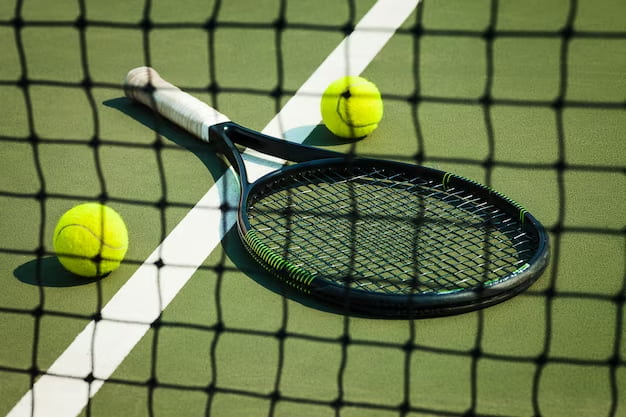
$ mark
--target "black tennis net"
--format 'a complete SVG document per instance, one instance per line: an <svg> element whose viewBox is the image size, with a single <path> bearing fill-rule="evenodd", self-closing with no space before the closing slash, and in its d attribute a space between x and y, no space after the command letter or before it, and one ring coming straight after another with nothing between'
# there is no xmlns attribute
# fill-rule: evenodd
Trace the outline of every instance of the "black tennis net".
<svg viewBox="0 0 626 417"><path fill-rule="evenodd" d="M326 313L311 313L311 324L286 297L270 308L274 324L255 327L236 319L239 302L230 294L233 276L241 270L276 292L243 256L233 234L197 271L192 289L207 298L204 309L159 314L139 348L144 359L122 364L93 399L85 392L83 415L113 415L134 402L124 415L237 415L245 410L247 415L392 416L626 416L626 230L624 226L626 95L626 8L621 2L571 0L521 3L499 0L442 2L424 0L393 36L394 46L371 65L367 74L404 74L404 83L380 82L389 121L407 118L412 145L409 150L366 155L462 170L488 186L506 184L521 196L533 196L540 217L551 233L552 257L550 269L511 309L520 313L480 311L467 316L389 324ZM259 3L214 1L182 3L156 1L108 2L106 7L87 0L64 1L52 6L41 1L17 0L0 5L0 109L0 206L3 211L0 257L7 290L0 298L0 327L4 336L0 358L0 413L8 412L44 374L80 380L93 387L103 382L91 371L86 378L50 373L49 367L69 340L54 341L58 327L80 330L89 322L100 323L105 303L122 283L110 284L111 277L84 283L94 289L89 307L63 302L76 282L58 267L48 238L60 207L88 200L149 212L154 241L165 239L173 223L196 203L180 194L172 178L182 162L179 144L193 149L213 171L224 172L185 135L162 120L131 106L122 96L120 81L131 66L159 64L163 54L179 53L184 64L198 63L202 71L181 88L221 106L240 99L264 105L253 124L279 111L296 90L293 44L313 36L326 46L350 34L373 1L328 2L333 18L321 22L304 2L280 0ZM256 66L255 57L233 58L243 39L267 39L273 61L260 72L255 86L222 71L223 63L242 58L241 65ZM133 182L142 169L119 174L103 161L107 152L152 159L152 178ZM449 140L443 152L432 132L471 137L476 123L482 138L470 156L458 152ZM137 142L115 139L111 124L124 118L123 127L145 124L157 131ZM435 343L439 327L448 336L460 322L466 335ZM143 264L146 258L130 256L123 262L126 273ZM330 143L320 128L307 140L314 144ZM73 189L63 177L77 171L82 181ZM195 353L193 370L175 362ZM102 107L121 109L123 117L103 115ZM132 184L143 182L155 192L137 193ZM154 268L181 267L158 259ZM464 84L463 74L475 74L473 84ZM90 121L74 121L72 111ZM454 62L454 71L437 73ZM185 379L176 373L198 371ZM190 345L206 347L199 355ZM512 118L520 129L511 134ZM357 141L348 148L359 154ZM470 111L470 124L460 121Z"/></svg>

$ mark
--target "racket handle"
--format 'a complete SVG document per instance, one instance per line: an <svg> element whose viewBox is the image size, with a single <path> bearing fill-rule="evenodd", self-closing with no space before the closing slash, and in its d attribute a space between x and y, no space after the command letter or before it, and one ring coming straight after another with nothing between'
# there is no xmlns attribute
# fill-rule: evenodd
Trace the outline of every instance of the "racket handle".
<svg viewBox="0 0 626 417"><path fill-rule="evenodd" d="M125 78L124 87L125 93L128 98L135 100L149 107L174 123L205 141L209 142L208 131L209 127L216 124L229 121L230 119L200 100L184 92L177 87L161 78L157 71L152 68L143 66L130 70Z"/></svg>

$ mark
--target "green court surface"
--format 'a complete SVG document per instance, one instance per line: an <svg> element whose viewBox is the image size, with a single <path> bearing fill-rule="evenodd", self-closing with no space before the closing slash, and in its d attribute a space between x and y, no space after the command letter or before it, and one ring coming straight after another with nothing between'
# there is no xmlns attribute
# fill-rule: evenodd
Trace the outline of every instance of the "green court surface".
<svg viewBox="0 0 626 417"><path fill-rule="evenodd" d="M417 417L454 416L626 417L626 2L618 0L577 1L422 0L362 72L381 89L385 106L384 120L373 134L359 141L338 140L320 124L317 107L307 118L315 124L283 133L319 147L437 167L491 186L524 205L551 233L551 261L545 273L528 291L504 303L473 313L426 320L380 320L343 316L312 305L306 299L282 297L279 287L254 264L232 230L199 266L148 260L155 270L188 269L190 279L139 340L126 356L115 349L90 352L88 362L97 363L100 357L120 357L106 382L88 369L80 375L57 374L52 365L91 321L100 322L105 307L228 168L210 147L125 98L121 84L129 69L149 63L170 81L215 106L238 123L261 131L375 4L376 0L200 0L186 1L6 0L0 4L0 317L0 415L22 415L13 408L41 377L51 376L79 382L78 411L38 409L36 415L132 416ZM102 200L122 214L129 230L130 248L122 267L101 280L84 280L62 270L50 243L57 219L74 204ZM141 310L145 294L135 293L127 308ZM379 32L390 31L381 12ZM206 213L219 214L219 200ZM388 0L382 8L396 7Z"/></svg>

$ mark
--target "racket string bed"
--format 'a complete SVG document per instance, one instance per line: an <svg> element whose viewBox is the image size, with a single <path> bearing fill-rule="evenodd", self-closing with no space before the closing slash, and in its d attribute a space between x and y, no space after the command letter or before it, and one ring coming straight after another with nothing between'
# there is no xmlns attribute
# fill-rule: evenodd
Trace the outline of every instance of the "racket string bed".
<svg viewBox="0 0 626 417"><path fill-rule="evenodd" d="M298 211L290 211L292 223L312 230L311 236L317 238L328 235L329 239L324 239L320 243L331 249L324 254L315 257L322 261L326 258L335 259L339 256L344 260L332 264L325 263L333 269L336 265L344 266L352 262L354 270L367 270L369 266L364 261L371 263L375 261L371 258L360 261L356 248L349 248L344 245L337 247L337 242L358 242L359 247L371 247L379 241L397 233L392 222L384 229L369 226L374 216L359 216L358 209L354 208L355 212L347 211L340 216L336 216L338 211L328 212L326 216L315 216L311 213L301 217L306 218L306 224L299 223ZM348 208L347 201L360 203L365 201L354 193L342 193L354 195L342 198L336 198L340 194L334 193L327 195L316 193L316 202L320 202L329 207L335 207L340 211ZM402 260L393 252L383 254L387 261L378 265L375 269L384 274L392 276L391 271L399 268L394 264ZM299 201L296 205L307 211L315 211L318 207L310 207L306 201ZM281 238L272 244L276 249L285 244ZM312 254L304 254L301 259L309 261L315 258ZM329 184L328 178L324 178L325 184L319 182L321 189ZM334 184L348 184L348 180L341 180ZM281 207L281 204L272 204L271 210ZM311 191L311 184L307 184L305 194ZM355 184L355 189L362 188L365 184ZM372 207L371 200L366 202L368 206ZM345 273L335 269L336 274ZM318 243L309 241L304 243L313 244ZM298 238L298 244L304 240ZM339 204L330 204L337 201ZM368 233L373 230L377 233ZM268 207L268 203L262 205ZM388 268L387 272L382 268ZM368 195L362 192L363 196ZM291 206L295 206L292 201Z"/></svg>
<svg viewBox="0 0 626 417"><path fill-rule="evenodd" d="M424 178L404 178L402 174L385 172L374 167L369 172L326 170L317 170L300 173L292 178L290 184L283 181L249 207L249 218L251 225L270 248L289 262L339 284L345 283L365 291L411 294L451 291L490 285L524 265L525 246L532 245L532 239L520 230L519 223L481 198L461 190L447 189Z"/></svg>

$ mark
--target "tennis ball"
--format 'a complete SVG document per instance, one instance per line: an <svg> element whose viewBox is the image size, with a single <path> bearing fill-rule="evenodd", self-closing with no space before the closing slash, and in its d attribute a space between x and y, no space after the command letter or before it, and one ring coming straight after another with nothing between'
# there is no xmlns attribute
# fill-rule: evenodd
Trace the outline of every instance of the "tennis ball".
<svg viewBox="0 0 626 417"><path fill-rule="evenodd" d="M67 211L60 219L54 231L53 246L60 262L66 269L75 274L86 277L95 277L105 275L118 268L127 251L128 245L128 233L124 222L120 215L110 207L96 203L86 203L74 207Z"/></svg>
<svg viewBox="0 0 626 417"><path fill-rule="evenodd" d="M338 136L346 138L358 138L366 136L376 129L383 115L383 104L380 92L375 84L362 77L356 76L346 76L333 81L324 92L321 101L321 110L323 122L330 131Z"/></svg>

